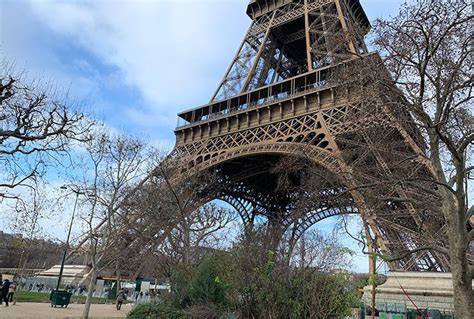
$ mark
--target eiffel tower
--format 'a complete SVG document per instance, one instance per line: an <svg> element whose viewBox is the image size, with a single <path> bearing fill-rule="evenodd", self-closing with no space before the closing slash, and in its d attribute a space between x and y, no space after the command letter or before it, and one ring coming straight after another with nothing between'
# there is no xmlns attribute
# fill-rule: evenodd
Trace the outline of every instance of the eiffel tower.
<svg viewBox="0 0 474 319"><path fill-rule="evenodd" d="M447 257L435 251L421 250L410 255L405 252L427 245L427 240L438 241L444 224L442 218L436 211L433 196L407 183L386 183L397 178L414 180L431 174L429 166L423 160L424 148L417 131L407 116L390 108L390 102L367 104L359 91L354 91L331 81L331 74L342 67L350 69L357 63L380 60L378 54L369 52L364 42L364 37L370 29L370 23L358 0L251 0L246 12L252 21L233 59L207 104L177 114L182 122L175 130L176 144L171 156L179 159L198 171L214 170L222 174L221 187L217 192L203 196L201 204L214 199L223 200L236 209L246 227L251 227L261 215L280 230L280 235L289 234L295 241L309 228L325 218L346 214L359 214L368 232L375 238L379 250L391 256L407 255L389 264L392 269L411 270L450 271ZM280 176L273 169L275 163L286 158L299 158L312 163L321 178L309 190L312 206L296 210L298 198L290 191L281 190L278 185ZM401 197L412 199L401 203L390 199ZM426 189L434 188L427 183Z"/></svg>

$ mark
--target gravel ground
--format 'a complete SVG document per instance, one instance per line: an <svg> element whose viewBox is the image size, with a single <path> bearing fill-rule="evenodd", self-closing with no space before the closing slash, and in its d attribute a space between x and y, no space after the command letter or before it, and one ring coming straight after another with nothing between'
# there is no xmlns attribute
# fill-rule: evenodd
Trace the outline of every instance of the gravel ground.
<svg viewBox="0 0 474 319"><path fill-rule="evenodd" d="M66 308L54 308L48 303L17 302L14 306L11 302L7 308L4 304L0 306L0 319L24 319L28 318L41 319L75 319L81 317L84 306L83 304L71 304ZM124 304L121 310L117 311L114 304L92 304L91 306L89 318L94 319L125 318L127 313L131 310L131 304Z"/></svg>

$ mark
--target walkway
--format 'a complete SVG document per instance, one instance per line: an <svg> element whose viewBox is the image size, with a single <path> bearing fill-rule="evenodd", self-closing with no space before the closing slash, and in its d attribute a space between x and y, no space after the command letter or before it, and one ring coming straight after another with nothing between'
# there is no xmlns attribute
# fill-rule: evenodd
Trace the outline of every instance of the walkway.
<svg viewBox="0 0 474 319"><path fill-rule="evenodd" d="M73 319L80 318L85 304L71 304L66 308L52 308L49 303L16 302L16 305L10 304L8 308L3 305L0 306L0 319ZM117 311L115 308L115 304L92 304L89 317L91 319L125 318L131 307L129 304L123 305L121 310Z"/></svg>

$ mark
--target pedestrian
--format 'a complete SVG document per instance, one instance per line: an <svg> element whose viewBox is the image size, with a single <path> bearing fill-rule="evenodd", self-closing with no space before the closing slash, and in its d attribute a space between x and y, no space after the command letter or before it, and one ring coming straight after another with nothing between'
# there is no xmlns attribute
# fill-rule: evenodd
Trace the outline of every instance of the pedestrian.
<svg viewBox="0 0 474 319"><path fill-rule="evenodd" d="M7 298L9 290L10 285L10 281L7 279L5 279L1 288L0 289L0 294L1 294L0 298L0 302L6 301L5 302L5 306L8 307L8 298Z"/></svg>
<svg viewBox="0 0 474 319"><path fill-rule="evenodd" d="M7 298L9 302L13 302L13 298L16 291L17 285L15 281L13 281L10 285L8 291L8 298Z"/></svg>
<svg viewBox="0 0 474 319"><path fill-rule="evenodd" d="M124 291L125 290L121 289L118 294L117 297L116 302L116 306L117 310L120 310L123 302L126 300L126 296Z"/></svg>

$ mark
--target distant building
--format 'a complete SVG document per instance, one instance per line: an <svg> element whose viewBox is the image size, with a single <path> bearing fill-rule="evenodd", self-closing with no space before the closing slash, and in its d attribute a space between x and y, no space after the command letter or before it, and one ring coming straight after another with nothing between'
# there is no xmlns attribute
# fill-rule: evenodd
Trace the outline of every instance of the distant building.
<svg viewBox="0 0 474 319"><path fill-rule="evenodd" d="M74 285L85 284L88 280L89 274L92 267L81 265L64 265L64 267L61 281L62 285ZM60 265L54 265L54 266L46 270L41 271L36 274L35 278L38 282L47 283L55 286L57 283L60 270Z"/></svg>

